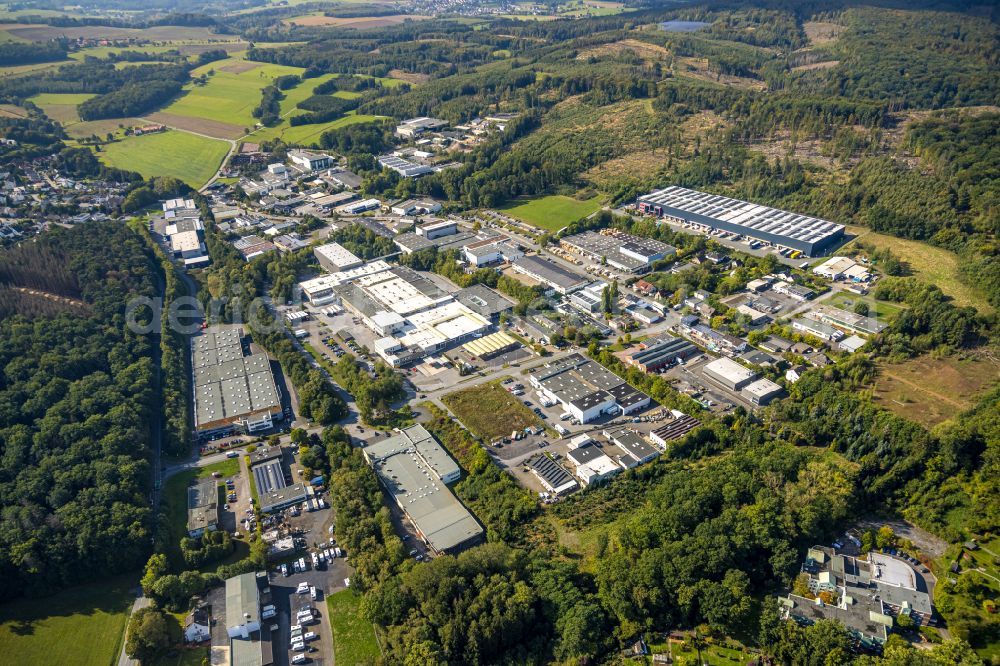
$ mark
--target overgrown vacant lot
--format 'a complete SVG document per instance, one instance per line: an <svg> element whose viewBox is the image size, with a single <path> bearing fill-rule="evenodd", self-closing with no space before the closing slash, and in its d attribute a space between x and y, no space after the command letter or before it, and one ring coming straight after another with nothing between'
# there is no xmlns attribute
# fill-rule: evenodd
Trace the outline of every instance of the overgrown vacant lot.
<svg viewBox="0 0 1000 666"><path fill-rule="evenodd" d="M127 618L127 612L134 599L128 588L136 583L134 574L65 590L54 596L20 600L0 605L0 662L7 664L58 664L62 666L104 666L116 662Z"/></svg>
<svg viewBox="0 0 1000 666"><path fill-rule="evenodd" d="M879 365L879 374L874 386L874 400L891 411L929 427L948 419L973 406L978 395L983 391L1000 380L1000 354L996 348L985 348L965 354L936 358L926 355L900 363Z"/></svg>
<svg viewBox="0 0 1000 666"><path fill-rule="evenodd" d="M543 229L557 231L570 223L587 216L599 210L601 205L600 200L595 197L584 201L561 195L553 195L544 197L522 201L503 209L506 214Z"/></svg>
<svg viewBox="0 0 1000 666"><path fill-rule="evenodd" d="M196 188L202 186L214 174L228 151L228 143L177 131L169 131L161 133L128 138L103 146L99 156L102 161L111 166L139 172L145 177L160 176L174 176Z"/></svg>
<svg viewBox="0 0 1000 666"><path fill-rule="evenodd" d="M360 608L361 596L352 589L346 589L327 596L327 603L333 636L335 657L335 663L345 665L367 663L376 659L379 655L379 649L373 625L361 617Z"/></svg>
<svg viewBox="0 0 1000 666"><path fill-rule="evenodd" d="M496 381L448 394L441 401L476 435L487 441L492 441L508 435L514 430L522 430L526 427L541 425L541 421L518 398L507 391Z"/></svg>

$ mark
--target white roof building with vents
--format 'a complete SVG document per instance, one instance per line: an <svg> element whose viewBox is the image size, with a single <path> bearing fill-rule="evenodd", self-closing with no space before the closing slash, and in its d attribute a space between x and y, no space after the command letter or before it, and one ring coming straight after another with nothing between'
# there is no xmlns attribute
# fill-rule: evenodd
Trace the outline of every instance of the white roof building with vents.
<svg viewBox="0 0 1000 666"><path fill-rule="evenodd" d="M314 254L322 267L330 272L338 272L351 269L362 265L363 261L351 252L338 243L331 242L326 244L319 246L314 249Z"/></svg>
<svg viewBox="0 0 1000 666"><path fill-rule="evenodd" d="M844 233L845 226L822 219L677 186L671 186L640 197L637 203L642 212L711 229L718 229L743 235L778 246L798 250L807 255L815 256L841 239Z"/></svg>

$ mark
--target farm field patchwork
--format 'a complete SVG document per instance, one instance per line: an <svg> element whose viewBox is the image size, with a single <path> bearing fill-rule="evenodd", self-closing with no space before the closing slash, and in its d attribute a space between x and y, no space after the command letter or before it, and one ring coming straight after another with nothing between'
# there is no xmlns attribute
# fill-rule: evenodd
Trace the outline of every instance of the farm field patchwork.
<svg viewBox="0 0 1000 666"><path fill-rule="evenodd" d="M255 141L262 141L279 138L288 145L316 146L322 134L327 131L338 128L356 124L377 121L381 117L368 115L358 115L351 111L341 118L327 123L292 126L285 120L275 127L262 128L252 133L248 138Z"/></svg>
<svg viewBox="0 0 1000 666"><path fill-rule="evenodd" d="M41 93L28 99L41 108L46 115L64 125L69 125L80 121L77 111L77 106L96 95L88 93L82 93L78 94L72 93L61 94L57 93Z"/></svg>
<svg viewBox="0 0 1000 666"><path fill-rule="evenodd" d="M134 599L130 589L135 583L135 575L127 575L95 583L67 589L53 596L23 599L0 606L0 651L6 664L59 664L63 666L104 666L116 662L127 619L127 613Z"/></svg>
<svg viewBox="0 0 1000 666"><path fill-rule="evenodd" d="M456 416L465 425L476 435L488 442L507 436L514 430L522 430L526 427L543 425L539 418L515 396L506 390L497 382L491 382L452 393L443 397L442 401Z"/></svg>
<svg viewBox="0 0 1000 666"><path fill-rule="evenodd" d="M339 17L327 16L321 13L298 16L284 20L285 25L312 26L334 26L343 28L366 29L382 27L399 24L408 21L420 21L432 18L426 15L405 14L381 16L355 17Z"/></svg>
<svg viewBox="0 0 1000 666"><path fill-rule="evenodd" d="M110 166L136 171L145 177L160 176L173 176L196 188L201 186L213 176L229 150L229 145L225 142L172 130L160 133L126 138L103 146L98 158Z"/></svg>
<svg viewBox="0 0 1000 666"><path fill-rule="evenodd" d="M570 223L585 217L599 210L601 206L600 200L596 197L583 201L561 195L552 195L518 202L500 209L506 214L532 225L551 231L557 231Z"/></svg>

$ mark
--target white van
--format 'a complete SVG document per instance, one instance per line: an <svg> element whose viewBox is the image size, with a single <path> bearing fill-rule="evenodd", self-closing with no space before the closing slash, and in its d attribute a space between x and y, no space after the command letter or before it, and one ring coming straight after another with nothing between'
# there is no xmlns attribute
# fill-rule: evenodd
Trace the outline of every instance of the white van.
<svg viewBox="0 0 1000 666"><path fill-rule="evenodd" d="M305 643L300 641L292 644L291 646L291 650L300 652L306 649Z"/></svg>
<svg viewBox="0 0 1000 666"><path fill-rule="evenodd" d="M292 658L290 663L295 665L308 663L309 659L306 655L302 654L297 654Z"/></svg>
<svg viewBox="0 0 1000 666"><path fill-rule="evenodd" d="M315 586L311 586L310 589L310 596L313 601L317 600L317 589Z"/></svg>

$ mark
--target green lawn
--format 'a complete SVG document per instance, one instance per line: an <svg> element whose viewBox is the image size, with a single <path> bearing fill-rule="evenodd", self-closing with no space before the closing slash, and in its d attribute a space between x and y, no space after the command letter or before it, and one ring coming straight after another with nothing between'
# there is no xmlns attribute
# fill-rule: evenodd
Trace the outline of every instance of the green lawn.
<svg viewBox="0 0 1000 666"><path fill-rule="evenodd" d="M210 654L210 648L201 646L190 649L182 649L174 658L164 657L155 661L155 666L201 666L204 659L209 658ZM183 616L181 619L183 623Z"/></svg>
<svg viewBox="0 0 1000 666"><path fill-rule="evenodd" d="M827 300L822 301L822 304L829 305L853 312L856 303L860 301L866 303L869 307L869 316L879 318L887 321L904 309L904 306L890 302L877 300L869 296L862 296L851 293L839 292Z"/></svg>
<svg viewBox="0 0 1000 666"><path fill-rule="evenodd" d="M501 209L510 216L549 231L557 231L572 222L588 216L601 209L601 201L596 197L583 201L560 195L552 195L544 197L523 201L508 206Z"/></svg>
<svg viewBox="0 0 1000 666"><path fill-rule="evenodd" d="M458 419L476 435L488 442L507 436L514 430L522 430L528 426L538 426L543 425L540 420L521 400L506 390L497 382L491 382L451 393L442 398L442 402L455 414Z"/></svg>
<svg viewBox="0 0 1000 666"><path fill-rule="evenodd" d="M88 93L77 94L69 93L64 94L54 93L42 93L29 98L29 100L38 106L52 119L66 125L81 122L77 112L77 106L96 95Z"/></svg>
<svg viewBox="0 0 1000 666"><path fill-rule="evenodd" d="M173 176L197 188L207 182L215 173L228 151L229 145L225 142L178 131L169 131L161 133L128 138L103 146L99 158L110 166L136 171L145 177L160 176Z"/></svg>
<svg viewBox="0 0 1000 666"><path fill-rule="evenodd" d="M316 144L324 132L341 127L380 120L379 116L363 115L358 115L351 111L341 118L328 123L291 126L284 119L278 126L267 128L262 128L252 133L247 138L252 141L264 141L280 137L285 143L293 145L297 144L307 146Z"/></svg>
<svg viewBox="0 0 1000 666"><path fill-rule="evenodd" d="M260 90L278 76L303 73L304 69L279 65L253 63L256 67L240 72L224 71L228 67L238 67L247 61L231 58L210 63L192 71L192 76L198 76L211 70L213 74L203 86L191 84L185 86L185 92L161 111L166 113L211 120L251 128L256 121L251 113L261 100Z"/></svg>
<svg viewBox="0 0 1000 666"><path fill-rule="evenodd" d="M179 544L182 538L186 536L187 508L187 488L196 479L205 478L219 471L223 479L238 474L240 470L239 458L232 458L200 468L183 471L167 479L163 485L162 509L167 516L167 555L177 567L181 564ZM238 545L235 553L240 554L246 550ZM213 562L208 566L213 570L221 562Z"/></svg>
<svg viewBox="0 0 1000 666"><path fill-rule="evenodd" d="M346 589L327 596L327 603L333 636L334 648L334 662L339 666L350 666L375 660L379 656L380 652L373 625L361 617L360 612L361 596L351 589Z"/></svg>
<svg viewBox="0 0 1000 666"><path fill-rule="evenodd" d="M135 597L129 590L135 583L135 575L128 575L68 589L53 596L21 600L0 605L0 662L10 664L58 664L62 666L105 666L117 662L129 609Z"/></svg>

